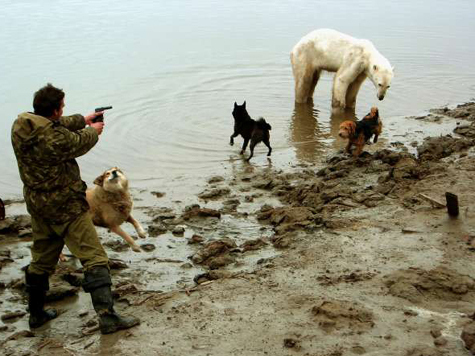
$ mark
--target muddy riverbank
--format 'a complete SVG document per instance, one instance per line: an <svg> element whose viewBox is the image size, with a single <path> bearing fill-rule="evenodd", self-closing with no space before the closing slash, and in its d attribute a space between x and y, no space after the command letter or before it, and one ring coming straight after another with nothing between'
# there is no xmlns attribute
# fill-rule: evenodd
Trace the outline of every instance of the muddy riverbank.
<svg viewBox="0 0 475 356"><path fill-rule="evenodd" d="M136 354L151 355L293 355L320 356L367 355L397 355L412 356L467 355L475 337L475 269L474 264L475 238L475 102L456 107L432 110L430 114L407 119L432 124L452 122L455 130L445 135L407 143L404 139L366 147L364 154L356 160L336 150L313 164L300 165L286 171L249 164L233 170L229 176L210 177L202 192L186 201L169 201L165 192L135 191L137 216L148 229L148 238L138 241L145 251L135 254L120 240L104 230L99 230L112 260L114 289L118 311L139 316L143 322L139 327L107 336L100 335L89 297L79 287L82 276L80 265L73 257L61 264L51 282L49 302L62 310L61 316L44 327L30 332L27 327L26 303L20 268L28 264L30 227L21 202L7 201L7 220L0 223L0 315L0 341L6 355ZM444 205L446 191L458 195L460 211L458 218L449 217Z"/></svg>

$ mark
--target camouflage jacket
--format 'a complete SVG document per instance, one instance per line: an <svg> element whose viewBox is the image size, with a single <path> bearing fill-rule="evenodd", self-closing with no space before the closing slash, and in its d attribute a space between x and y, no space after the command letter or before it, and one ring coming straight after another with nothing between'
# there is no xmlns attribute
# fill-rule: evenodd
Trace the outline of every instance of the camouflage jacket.
<svg viewBox="0 0 475 356"><path fill-rule="evenodd" d="M53 224L62 224L73 219L89 208L85 197L86 185L81 179L79 167L75 158L87 153L98 141L98 135L95 129L90 127L86 128L83 116L77 115L62 117L57 121L53 121L44 117L29 113L21 113L13 124L11 136L14 152L16 156L20 175L24 185L23 192L28 211L31 215Z"/></svg>

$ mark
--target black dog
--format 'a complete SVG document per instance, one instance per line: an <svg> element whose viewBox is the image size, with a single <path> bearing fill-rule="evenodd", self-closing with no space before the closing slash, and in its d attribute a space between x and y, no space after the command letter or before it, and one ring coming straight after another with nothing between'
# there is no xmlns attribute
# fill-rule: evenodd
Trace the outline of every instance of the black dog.
<svg viewBox="0 0 475 356"><path fill-rule="evenodd" d="M377 107L372 107L370 112L361 120L356 123L356 133L363 132L365 138L366 144L371 144L370 138L374 135L373 143L377 143L378 138L382 131L382 124L381 120L379 116L379 111Z"/></svg>
<svg viewBox="0 0 475 356"><path fill-rule="evenodd" d="M235 120L234 127L234 132L230 137L230 145L234 145L234 137L237 137L239 134L243 137L244 141L240 154L244 154L246 148L248 144L249 140L251 140L250 149L250 155L247 160L248 162L253 156L254 148L261 140L269 149L267 156L270 156L272 149L269 143L271 126L262 118L256 121L250 117L246 109L246 102L244 101L243 105L239 106L235 101L232 114Z"/></svg>

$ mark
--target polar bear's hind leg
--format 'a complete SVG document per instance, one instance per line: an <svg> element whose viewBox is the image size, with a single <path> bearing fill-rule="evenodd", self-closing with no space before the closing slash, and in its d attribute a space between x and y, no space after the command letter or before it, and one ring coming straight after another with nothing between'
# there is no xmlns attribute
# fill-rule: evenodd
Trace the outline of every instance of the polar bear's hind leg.
<svg viewBox="0 0 475 356"><path fill-rule="evenodd" d="M315 68L312 63L309 63L303 55L298 51L294 53L294 50L290 56L295 84L295 101L298 103L306 103L312 100L313 94L316 86L320 77L321 71Z"/></svg>
<svg viewBox="0 0 475 356"><path fill-rule="evenodd" d="M295 83L295 101L298 103L306 103L309 97L310 88L312 84L312 82L310 78L306 77L299 77L301 78L296 78Z"/></svg>
<svg viewBox="0 0 475 356"><path fill-rule="evenodd" d="M312 100L314 93L316 87L320 78L321 72L321 70L315 70L314 75L313 73L312 81L308 95L308 99L311 100Z"/></svg>

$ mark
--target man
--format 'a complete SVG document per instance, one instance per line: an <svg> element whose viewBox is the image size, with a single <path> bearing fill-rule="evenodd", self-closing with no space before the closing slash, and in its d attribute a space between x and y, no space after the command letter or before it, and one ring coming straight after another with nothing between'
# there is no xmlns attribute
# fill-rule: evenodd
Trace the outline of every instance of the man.
<svg viewBox="0 0 475 356"><path fill-rule="evenodd" d="M84 155L96 144L104 126L103 122L93 123L93 118L104 113L94 113L84 117L78 114L62 117L64 105L64 92L49 83L35 93L33 103L34 113L28 112L20 114L13 124L11 138L24 188L23 192L28 211L32 218L33 240L32 251L32 260L25 273L26 285L30 315L29 324L31 328L37 328L58 315L55 309L44 310L46 292L49 288L48 278L53 272L65 243L82 264L85 276L83 286L84 290L90 293L94 308L98 315L100 328L103 334L110 333L139 324L139 319L132 317L122 317L114 311L111 290L111 281L107 255L100 242L89 212L85 194L86 185L81 179L79 167L75 158Z"/></svg>

